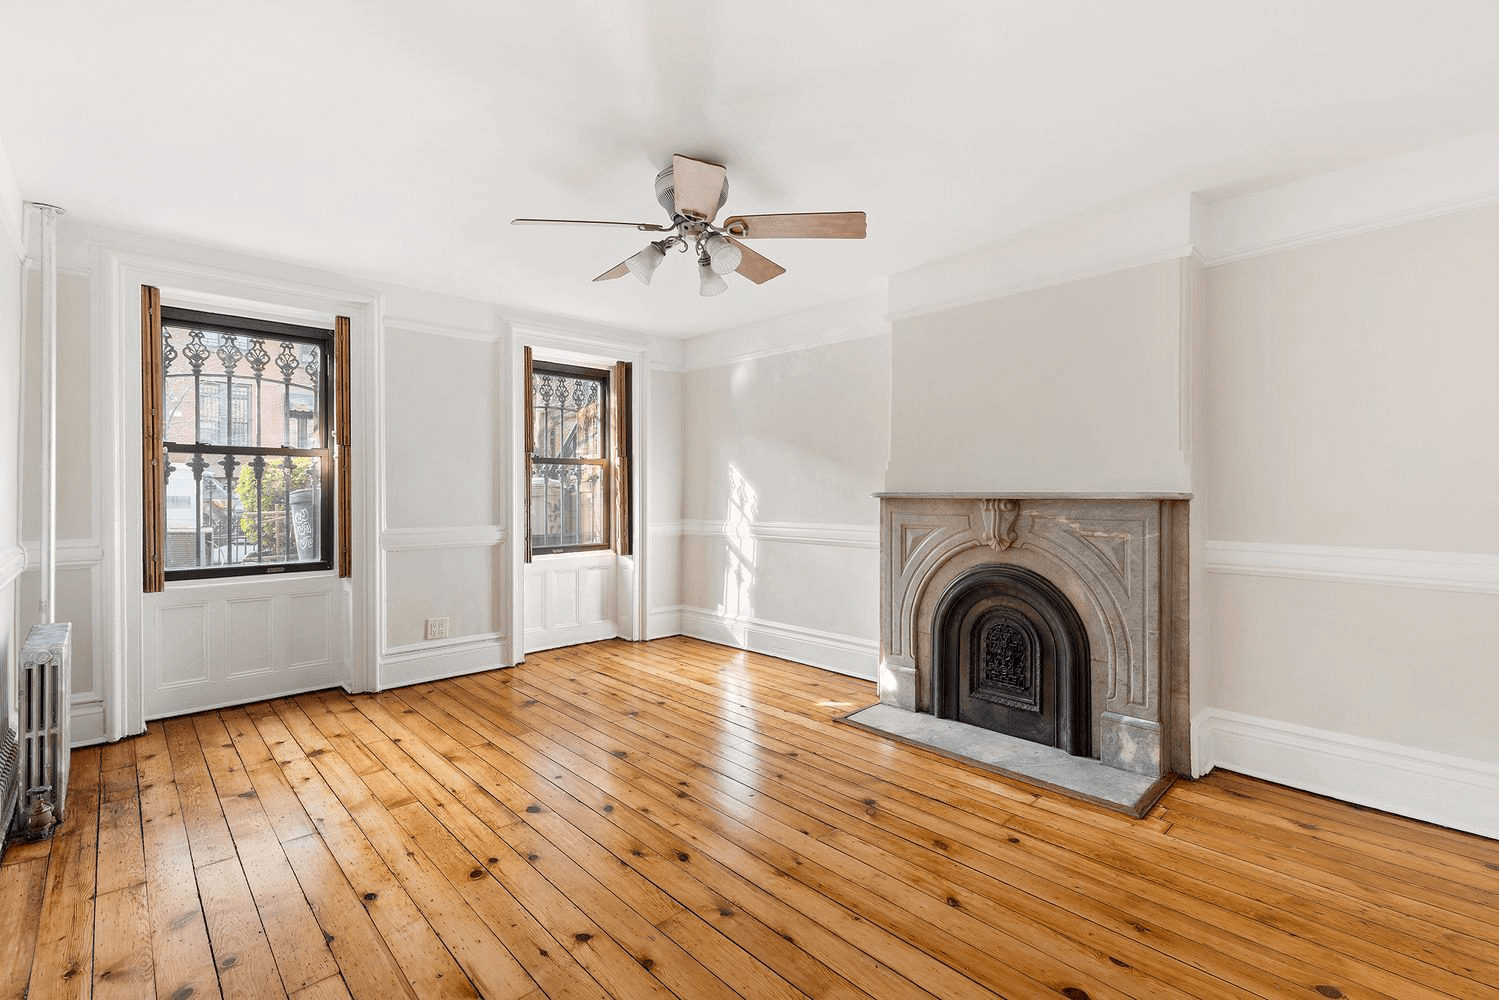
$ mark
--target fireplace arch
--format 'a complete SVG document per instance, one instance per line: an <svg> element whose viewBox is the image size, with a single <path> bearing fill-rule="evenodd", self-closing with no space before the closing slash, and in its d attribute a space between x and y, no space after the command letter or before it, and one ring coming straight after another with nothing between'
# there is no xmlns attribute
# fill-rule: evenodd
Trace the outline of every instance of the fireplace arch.
<svg viewBox="0 0 1499 1000"><path fill-rule="evenodd" d="M1013 564L982 564L961 574L943 591L932 620L931 705L934 714L1061 749L1076 756L1092 756L1091 656L1087 631L1077 609L1054 583L1033 570Z"/></svg>

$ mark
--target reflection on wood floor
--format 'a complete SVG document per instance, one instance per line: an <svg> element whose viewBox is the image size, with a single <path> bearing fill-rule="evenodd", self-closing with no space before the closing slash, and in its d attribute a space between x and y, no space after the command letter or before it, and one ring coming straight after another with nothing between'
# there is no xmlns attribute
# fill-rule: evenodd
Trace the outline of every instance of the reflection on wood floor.
<svg viewBox="0 0 1499 1000"><path fill-rule="evenodd" d="M68 822L52 842L10 849L0 875L0 998L103 997L518 998L1035 998L1499 998L1499 844L1224 773L1176 785L1144 820L1132 821L831 721L876 698L872 684L685 638L635 644L613 641L532 655L521 667L365 696L325 692L155 723L139 738L74 753Z"/></svg>

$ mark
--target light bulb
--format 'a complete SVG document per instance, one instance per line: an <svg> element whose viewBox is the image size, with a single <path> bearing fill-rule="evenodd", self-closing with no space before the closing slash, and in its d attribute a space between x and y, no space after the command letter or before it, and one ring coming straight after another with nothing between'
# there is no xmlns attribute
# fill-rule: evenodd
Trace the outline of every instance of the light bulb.
<svg viewBox="0 0 1499 1000"><path fill-rule="evenodd" d="M645 248L628 258L625 262L628 271L643 283L648 285L656 269L664 258L664 249L660 242L653 242Z"/></svg>
<svg viewBox="0 0 1499 1000"><path fill-rule="evenodd" d="M699 258L700 296L709 297L717 295L727 290L727 284L721 276L714 271L711 259L705 251Z"/></svg>
<svg viewBox="0 0 1499 1000"><path fill-rule="evenodd" d="M711 265L714 272L721 275L735 271L744 258L741 249L722 235L714 232L705 239L704 246L711 260Z"/></svg>

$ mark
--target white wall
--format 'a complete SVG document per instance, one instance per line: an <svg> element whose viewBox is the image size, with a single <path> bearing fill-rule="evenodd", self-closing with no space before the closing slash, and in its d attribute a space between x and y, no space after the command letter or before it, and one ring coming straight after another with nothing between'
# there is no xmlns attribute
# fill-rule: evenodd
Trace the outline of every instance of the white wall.
<svg viewBox="0 0 1499 1000"><path fill-rule="evenodd" d="M1208 390L1212 409L1205 449L1209 480L1207 603L1213 627L1205 748L1219 765L1472 829L1499 835L1499 650L1492 638L1499 611L1499 378L1499 206L1488 206L1224 264L1208 270Z"/></svg>
<svg viewBox="0 0 1499 1000"><path fill-rule="evenodd" d="M871 678L876 667L878 624L878 503L870 495L881 488L888 449L889 337L873 299L855 301L689 344L684 409L681 594L684 632ZM749 356L726 356L735 344Z"/></svg>
<svg viewBox="0 0 1499 1000"><path fill-rule="evenodd" d="M0 147L0 691L14 691L17 655L21 639L16 632L19 618L15 583L24 565L24 552L20 543L20 424L22 409L22 262L24 243L21 230L22 206L5 152ZM15 707L13 701L0 708L15 722Z"/></svg>
<svg viewBox="0 0 1499 1000"><path fill-rule="evenodd" d="M1186 492L1192 487L1184 447L1183 362L1185 262L1168 260L895 321L892 338L891 453L885 488L891 491L1060 492Z"/></svg>

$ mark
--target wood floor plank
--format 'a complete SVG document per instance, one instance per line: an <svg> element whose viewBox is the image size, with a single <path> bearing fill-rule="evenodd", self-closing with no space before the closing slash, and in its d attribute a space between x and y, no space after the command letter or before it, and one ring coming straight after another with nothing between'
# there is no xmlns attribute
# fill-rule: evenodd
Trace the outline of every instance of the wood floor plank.
<svg viewBox="0 0 1499 1000"><path fill-rule="evenodd" d="M285 990L293 993L337 974L337 965L285 855L262 800L235 747L235 743L222 719L212 713L195 718L206 761L235 844L236 852Z"/></svg>
<svg viewBox="0 0 1499 1000"><path fill-rule="evenodd" d="M290 1000L351 1000L349 989L340 975L335 975L308 986L292 994Z"/></svg>
<svg viewBox="0 0 1499 1000"><path fill-rule="evenodd" d="M190 718L168 719L164 724L168 749L172 759L172 768L195 867L223 861L234 857L234 846L206 765L194 725Z"/></svg>
<svg viewBox="0 0 1499 1000"><path fill-rule="evenodd" d="M473 998L478 995L450 952L370 842L347 809L308 757L290 757L290 748L282 748L289 756L282 766L314 824L377 927L395 961L423 1000L429 997ZM284 701L276 705L276 715L302 733L312 753L322 755L333 751L293 702ZM349 970L335 948L335 954L347 978Z"/></svg>
<svg viewBox="0 0 1499 1000"><path fill-rule="evenodd" d="M23 1000L29 983L47 876L47 861L45 857L5 865L0 871L0 925L8 932L0 937L0 1000Z"/></svg>
<svg viewBox="0 0 1499 1000"><path fill-rule="evenodd" d="M142 882L98 895L94 908L94 927L93 1000L155 1000L156 995L146 885Z"/></svg>
<svg viewBox="0 0 1499 1000"><path fill-rule="evenodd" d="M84 998L90 994L93 974L94 923L93 912L96 878L101 753L96 746L74 752L69 776L66 815L53 837L28 991L30 997Z"/></svg>
<svg viewBox="0 0 1499 1000"><path fill-rule="evenodd" d="M317 834L310 834L285 845L290 862L326 936L350 993L358 1000L406 997L412 1000L422 1000L407 978L334 858Z"/></svg>
<svg viewBox="0 0 1499 1000"><path fill-rule="evenodd" d="M196 876L224 1000L284 1000L287 995L251 893L238 858L197 867Z"/></svg>
<svg viewBox="0 0 1499 1000"><path fill-rule="evenodd" d="M123 888L143 884L146 878L137 771L134 761L133 741L122 741L131 746L130 763L104 772L102 778L104 792L99 821L97 893L102 896ZM110 757L121 759L124 755L117 752Z"/></svg>
<svg viewBox="0 0 1499 1000"><path fill-rule="evenodd" d="M1132 820L836 721L876 697L872 683L679 637L638 645L617 640L532 654L523 665L362 696L327 690L153 724L144 736L75 752L69 818L51 841L11 848L0 872L0 1000L61 996L203 998L582 1000L1223 1000L1499 1000L1499 843L1228 773L1176 784L1143 820Z"/></svg>
<svg viewBox="0 0 1499 1000"><path fill-rule="evenodd" d="M143 828L143 842L156 989L161 997L221 998L213 955L210 947L170 754L163 725L153 722L144 735L134 738Z"/></svg>

